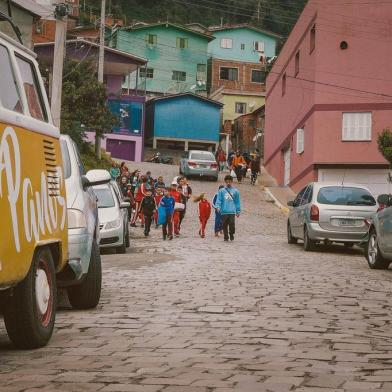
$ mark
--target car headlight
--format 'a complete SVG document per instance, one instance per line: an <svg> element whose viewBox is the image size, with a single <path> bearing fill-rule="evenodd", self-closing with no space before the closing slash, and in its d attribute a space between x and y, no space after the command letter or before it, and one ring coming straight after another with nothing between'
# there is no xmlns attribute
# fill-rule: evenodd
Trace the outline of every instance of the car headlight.
<svg viewBox="0 0 392 392"><path fill-rule="evenodd" d="M113 229L118 228L121 224L121 218L120 220L119 218L115 220L110 222L107 222L105 226L105 229Z"/></svg>
<svg viewBox="0 0 392 392"><path fill-rule="evenodd" d="M75 209L69 209L67 210L68 214L68 228L72 229L79 228L86 228L87 226L86 218L83 212L79 210Z"/></svg>

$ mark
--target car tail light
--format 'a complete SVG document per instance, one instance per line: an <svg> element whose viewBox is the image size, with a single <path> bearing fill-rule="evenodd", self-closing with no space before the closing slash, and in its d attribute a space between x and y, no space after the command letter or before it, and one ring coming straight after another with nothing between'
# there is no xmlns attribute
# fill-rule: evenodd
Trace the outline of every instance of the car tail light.
<svg viewBox="0 0 392 392"><path fill-rule="evenodd" d="M196 162L190 161L188 161L188 166L194 167L197 166Z"/></svg>
<svg viewBox="0 0 392 392"><path fill-rule="evenodd" d="M319 214L319 210L318 206L313 204L311 207L310 212L310 220L313 221L319 221L320 216Z"/></svg>
<svg viewBox="0 0 392 392"><path fill-rule="evenodd" d="M214 169L218 168L218 164L217 163L213 163L209 166L213 169Z"/></svg>

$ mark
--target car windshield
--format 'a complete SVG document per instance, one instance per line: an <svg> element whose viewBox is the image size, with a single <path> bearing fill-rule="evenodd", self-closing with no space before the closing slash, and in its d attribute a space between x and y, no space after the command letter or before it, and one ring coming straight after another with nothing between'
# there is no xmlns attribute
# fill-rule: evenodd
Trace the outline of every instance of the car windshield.
<svg viewBox="0 0 392 392"><path fill-rule="evenodd" d="M98 208L108 208L115 207L115 203L112 192L109 188L97 188L99 189L94 189L94 191L98 199Z"/></svg>
<svg viewBox="0 0 392 392"><path fill-rule="evenodd" d="M190 155L190 159L197 160L211 161L215 161L215 158L213 154L211 153L205 152L207 153L199 152L192 152Z"/></svg>
<svg viewBox="0 0 392 392"><path fill-rule="evenodd" d="M321 188L318 194L317 200L320 204L348 206L352 205L365 206L375 206L376 202L374 198L366 189L353 187L333 186Z"/></svg>

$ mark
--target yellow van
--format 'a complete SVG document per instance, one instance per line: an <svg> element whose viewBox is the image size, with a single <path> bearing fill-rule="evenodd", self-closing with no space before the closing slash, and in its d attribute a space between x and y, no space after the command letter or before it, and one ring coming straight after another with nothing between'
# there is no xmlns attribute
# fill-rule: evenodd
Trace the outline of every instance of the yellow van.
<svg viewBox="0 0 392 392"><path fill-rule="evenodd" d="M52 335L55 319L57 296L56 273L62 270L66 263L67 255L67 214L63 173L59 140L59 130L53 125L47 98L34 53L7 35L2 33L0 28L0 301L0 311L3 315L8 334L12 342L19 348L35 348L45 345ZM10 22L6 16L0 14L0 22Z"/></svg>

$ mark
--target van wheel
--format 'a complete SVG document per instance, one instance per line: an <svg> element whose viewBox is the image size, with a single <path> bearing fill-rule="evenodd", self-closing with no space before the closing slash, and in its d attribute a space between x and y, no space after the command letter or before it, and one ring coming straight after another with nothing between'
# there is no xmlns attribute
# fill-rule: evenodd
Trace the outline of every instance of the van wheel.
<svg viewBox="0 0 392 392"><path fill-rule="evenodd" d="M35 253L31 267L25 279L14 288L11 296L7 299L7 303L4 309L4 321L10 339L17 348L24 349L32 349L42 347L46 345L51 337L54 329L57 301L57 293L56 278L53 259L50 251L46 248L40 248Z"/></svg>
<svg viewBox="0 0 392 392"><path fill-rule="evenodd" d="M93 239L89 268L86 276L82 283L78 285L69 287L67 290L70 303L74 309L88 309L95 308L99 302L101 293L102 275L101 259L99 249L95 239Z"/></svg>
<svg viewBox="0 0 392 392"><path fill-rule="evenodd" d="M116 253L119 254L125 254L126 252L126 247L127 249L126 242L126 235L124 232L123 237L123 241L121 246L120 244L120 246L116 248Z"/></svg>
<svg viewBox="0 0 392 392"><path fill-rule="evenodd" d="M316 241L310 239L309 236L307 227L305 225L304 234L304 250L307 251L311 251L315 250L316 245Z"/></svg>
<svg viewBox="0 0 392 392"><path fill-rule="evenodd" d="M292 234L290 222L288 220L287 225L287 234L288 244L297 244L297 238L293 237Z"/></svg>
<svg viewBox="0 0 392 392"><path fill-rule="evenodd" d="M372 229L370 233L366 248L365 249L365 254L368 264L371 269L379 269L386 270L389 266L390 262L385 259L382 255L379 248L377 234L376 230Z"/></svg>
<svg viewBox="0 0 392 392"><path fill-rule="evenodd" d="M130 241L129 232L128 223L127 221L127 226L125 236L125 244L126 248L129 248L130 246Z"/></svg>

